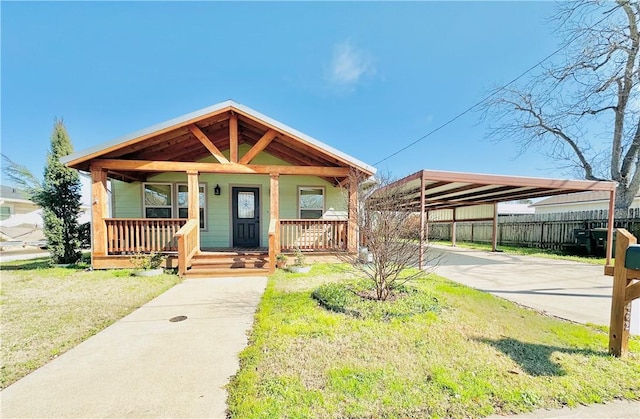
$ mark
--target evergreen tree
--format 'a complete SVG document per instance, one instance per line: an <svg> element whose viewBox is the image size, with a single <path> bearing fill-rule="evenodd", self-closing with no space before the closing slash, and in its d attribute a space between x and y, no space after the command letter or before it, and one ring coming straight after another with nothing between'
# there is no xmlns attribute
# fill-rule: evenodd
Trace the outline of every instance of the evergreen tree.
<svg viewBox="0 0 640 419"><path fill-rule="evenodd" d="M60 158L73 153L73 148L63 121L56 119L50 141L50 149L47 155L47 161L44 173L44 181L41 189L34 194L34 201L43 208L44 229L52 259L56 263L73 263L80 259L80 250L78 216L80 211L81 193L81 187L79 175L76 170L66 167L60 162Z"/></svg>

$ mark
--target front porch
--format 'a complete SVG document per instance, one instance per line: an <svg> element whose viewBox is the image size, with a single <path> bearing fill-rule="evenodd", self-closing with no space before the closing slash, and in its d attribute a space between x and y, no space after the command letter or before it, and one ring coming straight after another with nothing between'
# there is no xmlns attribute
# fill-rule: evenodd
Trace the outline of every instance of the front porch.
<svg viewBox="0 0 640 419"><path fill-rule="evenodd" d="M194 219L106 218L102 220L106 233L106 254L100 255L93 251L93 267L97 269L133 267L129 259L134 253L144 253L159 252L167 255L164 267L177 269L180 276L209 276L235 274L260 275L273 272L275 268L275 256L279 253L293 253L297 248L308 254L328 254L345 253L349 251L348 220L296 219L273 220L273 231L269 230L269 247L201 247L197 241L197 227L200 223Z"/></svg>
<svg viewBox="0 0 640 419"><path fill-rule="evenodd" d="M357 227L358 183L376 173L374 168L292 128L233 101L227 101L168 121L63 159L67 166L90 172L92 181L92 262L95 269L129 267L129 256L135 253L161 252L169 255L166 265L185 275L196 267L229 265L229 269L248 268L274 270L276 254L299 249L310 252L357 252ZM243 256L236 248L263 248L256 254ZM225 255L216 255L205 248L225 249Z"/></svg>

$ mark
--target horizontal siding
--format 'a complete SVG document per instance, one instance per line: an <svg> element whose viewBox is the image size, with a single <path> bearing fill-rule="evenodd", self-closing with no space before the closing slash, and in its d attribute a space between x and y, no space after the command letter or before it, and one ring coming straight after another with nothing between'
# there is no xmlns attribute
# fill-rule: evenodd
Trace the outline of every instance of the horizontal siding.
<svg viewBox="0 0 640 419"><path fill-rule="evenodd" d="M207 229L201 232L201 247L225 247L231 245L231 187L236 186L260 187L260 210L261 216L260 237L262 246L268 246L268 234L270 199L270 177L266 175L236 174L204 174L199 175L199 183L205 183L207 208ZM281 175L279 179L280 187L280 218L285 219L298 218L298 186L325 187L325 211L332 209L334 213L342 214L346 212L347 202L344 190L333 186L325 180L314 176ZM142 201L142 184L112 181L115 211L115 217L124 218L135 218L143 216ZM148 178L150 182L187 183L187 173L161 173ZM266 153L262 153L251 162L257 164L272 164L284 165L288 164ZM216 185L220 185L221 195L215 196L213 190ZM239 154L242 155L250 148L246 145L241 145ZM201 161L213 161L212 157Z"/></svg>
<svg viewBox="0 0 640 419"><path fill-rule="evenodd" d="M116 180L111 180L111 193L113 205L113 209L112 213L114 218L139 218L143 216L142 207L142 189L140 183L129 183Z"/></svg>

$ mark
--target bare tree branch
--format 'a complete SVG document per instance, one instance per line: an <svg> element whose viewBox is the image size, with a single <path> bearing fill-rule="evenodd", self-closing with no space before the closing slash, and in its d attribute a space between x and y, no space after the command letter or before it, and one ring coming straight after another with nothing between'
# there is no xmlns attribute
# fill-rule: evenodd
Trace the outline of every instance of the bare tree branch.
<svg viewBox="0 0 640 419"><path fill-rule="evenodd" d="M30 198L34 197L43 187L41 180L36 177L27 167L13 161L6 155L2 154L2 172L11 183L28 194Z"/></svg>
<svg viewBox="0 0 640 419"><path fill-rule="evenodd" d="M581 171L583 178L591 180L611 180L619 182L616 207L626 209L640 189L640 179L637 174L640 140L638 136L640 85L640 4L638 0L617 0L613 8L610 3L591 0L559 3L559 10L552 20L558 25L557 33L565 38L564 55L550 64L526 83L516 87L496 89L495 97L485 103L484 117L491 120L489 137L498 141L516 141L523 151L536 146L560 167L572 166Z"/></svg>

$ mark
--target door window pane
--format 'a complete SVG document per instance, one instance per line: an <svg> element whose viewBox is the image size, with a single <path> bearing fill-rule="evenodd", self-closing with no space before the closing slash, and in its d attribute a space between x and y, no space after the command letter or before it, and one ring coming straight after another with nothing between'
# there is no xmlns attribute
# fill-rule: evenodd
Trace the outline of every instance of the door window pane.
<svg viewBox="0 0 640 419"><path fill-rule="evenodd" d="M248 219L255 218L255 198L253 192L244 192L240 191L237 195L238 205L238 218L244 219Z"/></svg>

